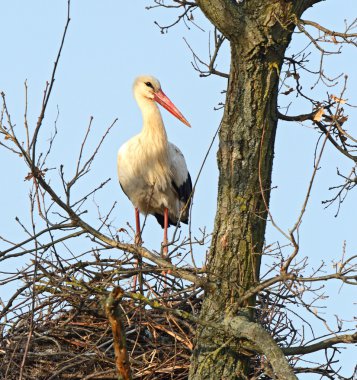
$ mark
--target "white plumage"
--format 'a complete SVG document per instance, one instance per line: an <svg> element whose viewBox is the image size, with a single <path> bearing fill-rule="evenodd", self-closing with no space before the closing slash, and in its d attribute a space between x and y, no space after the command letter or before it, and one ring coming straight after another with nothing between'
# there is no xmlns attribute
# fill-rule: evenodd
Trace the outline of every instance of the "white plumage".
<svg viewBox="0 0 357 380"><path fill-rule="evenodd" d="M138 211L144 214L151 214L155 216L160 225L164 228L172 224L180 222L188 223L189 201L192 190L191 180L183 154L176 146L168 141L161 114L156 102L160 104L185 124L190 126L188 122L163 92L159 81L151 76L140 76L135 81L133 86L134 96L141 110L143 119L143 127L141 132L122 145L118 152L118 176L121 187L133 204L137 212L137 228L138 226ZM165 222L165 212L167 218Z"/></svg>

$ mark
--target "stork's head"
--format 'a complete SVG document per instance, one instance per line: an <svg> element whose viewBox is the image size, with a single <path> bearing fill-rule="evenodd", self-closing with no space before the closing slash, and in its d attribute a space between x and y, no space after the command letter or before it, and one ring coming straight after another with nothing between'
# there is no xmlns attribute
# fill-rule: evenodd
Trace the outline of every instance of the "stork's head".
<svg viewBox="0 0 357 380"><path fill-rule="evenodd" d="M167 110L173 115L186 125L190 127L189 123L182 114L177 108L164 93L161 88L161 84L155 77L147 75L143 75L136 78L133 85L133 89L134 95L139 104L143 99L157 102Z"/></svg>

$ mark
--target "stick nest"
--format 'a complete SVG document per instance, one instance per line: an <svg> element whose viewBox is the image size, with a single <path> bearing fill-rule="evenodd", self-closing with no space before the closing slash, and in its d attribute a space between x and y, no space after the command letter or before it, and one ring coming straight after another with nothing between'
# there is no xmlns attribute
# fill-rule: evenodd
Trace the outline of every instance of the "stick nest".
<svg viewBox="0 0 357 380"><path fill-rule="evenodd" d="M41 307L33 320L29 312L22 314L8 330L3 329L0 344L0 359L2 363L0 370L0 377L7 380L18 379L22 367L23 379L117 379L111 327L105 314L102 302L98 297L84 299L80 296L76 297L72 296L70 300L61 300L65 305L60 313L55 313L51 307ZM133 378L142 379L188 379L189 361L193 345L192 339L195 326L172 315L153 309L131 300L123 300L120 305L122 309L129 355ZM168 306L184 308L198 312L200 299L193 295L185 293L178 301L168 301Z"/></svg>

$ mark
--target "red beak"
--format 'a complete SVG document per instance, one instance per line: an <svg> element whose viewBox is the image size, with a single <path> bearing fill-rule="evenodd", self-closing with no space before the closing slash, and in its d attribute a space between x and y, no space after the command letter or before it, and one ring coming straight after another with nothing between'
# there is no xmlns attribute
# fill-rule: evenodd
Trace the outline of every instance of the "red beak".
<svg viewBox="0 0 357 380"><path fill-rule="evenodd" d="M184 116L182 114L166 95L164 93L161 89L155 93L154 94L154 100L157 102L183 123L189 127L191 127L191 126Z"/></svg>

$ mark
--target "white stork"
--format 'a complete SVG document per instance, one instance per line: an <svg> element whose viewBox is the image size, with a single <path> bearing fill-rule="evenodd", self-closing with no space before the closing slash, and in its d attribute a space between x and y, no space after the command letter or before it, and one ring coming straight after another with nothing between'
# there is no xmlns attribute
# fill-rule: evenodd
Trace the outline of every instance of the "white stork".
<svg viewBox="0 0 357 380"><path fill-rule="evenodd" d="M176 146L168 141L163 121L157 103L161 105L182 122L190 127L188 122L176 107L164 93L158 80L152 76L145 75L135 79L133 87L134 96L142 113L143 125L141 132L122 145L118 152L117 164L119 181L122 189L135 207L136 233L135 244L141 244L141 234L139 212L145 215L150 214L154 215L159 223L164 229L163 251L165 257L168 251L167 228L180 222L188 223L189 206L192 189L192 183L183 154Z"/></svg>

